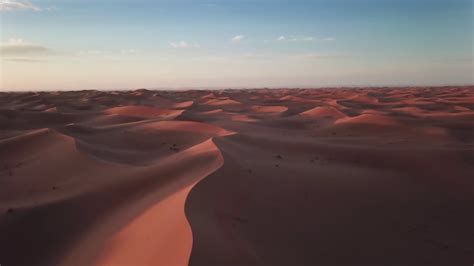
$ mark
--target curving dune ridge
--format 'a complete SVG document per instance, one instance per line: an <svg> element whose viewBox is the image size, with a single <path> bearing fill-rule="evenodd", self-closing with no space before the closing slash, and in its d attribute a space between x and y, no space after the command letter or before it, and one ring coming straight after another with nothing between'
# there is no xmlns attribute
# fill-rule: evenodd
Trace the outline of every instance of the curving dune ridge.
<svg viewBox="0 0 474 266"><path fill-rule="evenodd" d="M147 90L103 92L99 91L0 93L0 265L321 265L366 264L383 265L466 265L474 261L474 214L474 101L474 87L442 87L436 88L301 89L197 91L151 91Z"/></svg>

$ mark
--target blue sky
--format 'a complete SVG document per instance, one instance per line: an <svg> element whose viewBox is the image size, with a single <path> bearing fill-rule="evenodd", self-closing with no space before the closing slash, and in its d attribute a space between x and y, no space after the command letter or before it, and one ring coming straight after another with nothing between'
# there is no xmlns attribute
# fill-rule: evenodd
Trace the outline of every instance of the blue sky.
<svg viewBox="0 0 474 266"><path fill-rule="evenodd" d="M153 1L137 0L92 1L40 0L34 1L12 0L0 0L1 76L0 88L4 90L37 89L86 89L212 87L282 87L386 85L422 85L473 84L473 0L295 0L291 1L275 0Z"/></svg>

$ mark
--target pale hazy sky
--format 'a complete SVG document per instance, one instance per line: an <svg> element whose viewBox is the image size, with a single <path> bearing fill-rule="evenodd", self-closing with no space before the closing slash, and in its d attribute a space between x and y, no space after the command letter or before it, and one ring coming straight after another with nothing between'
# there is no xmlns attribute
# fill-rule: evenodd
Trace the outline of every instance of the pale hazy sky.
<svg viewBox="0 0 474 266"><path fill-rule="evenodd" d="M346 85L420 85L473 84L473 0L258 0L212 0L206 1L156 0L94 0L0 0L0 90L41 89L88 89L202 87L284 87Z"/></svg>

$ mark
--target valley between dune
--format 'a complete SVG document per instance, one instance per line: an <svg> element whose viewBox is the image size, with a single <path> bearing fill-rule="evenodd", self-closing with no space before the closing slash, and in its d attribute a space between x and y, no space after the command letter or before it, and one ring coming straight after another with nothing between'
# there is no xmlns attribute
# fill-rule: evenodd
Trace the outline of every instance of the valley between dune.
<svg viewBox="0 0 474 266"><path fill-rule="evenodd" d="M132 91L0 92L0 265L343 265L347 264L406 265L465 265L474 262L474 90L470 87L357 88L157 91L143 89Z"/></svg>

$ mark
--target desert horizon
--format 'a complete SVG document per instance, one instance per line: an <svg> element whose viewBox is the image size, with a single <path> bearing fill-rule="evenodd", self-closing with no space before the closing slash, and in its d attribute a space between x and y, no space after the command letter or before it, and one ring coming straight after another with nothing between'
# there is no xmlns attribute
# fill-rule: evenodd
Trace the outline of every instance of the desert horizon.
<svg viewBox="0 0 474 266"><path fill-rule="evenodd" d="M422 265L463 266L474 264L474 0L95 0L0 0L0 266L352 266L418 266Z"/></svg>
<svg viewBox="0 0 474 266"><path fill-rule="evenodd" d="M104 89L102 88L82 88L66 90L62 89L5 89L1 91L6 93L43 92L66 92L89 91L106 91L104 92L137 91L141 90L150 91L215 91L238 90L246 90L250 91L255 90L262 90L269 89L276 90L287 89L292 90L307 89L311 90L326 89L365 89L369 88L374 89L389 89L424 88L446 88L455 87L459 88L466 87L473 87L474 84L465 83L467 84L447 84L425 85L402 85L404 84L396 85L354 85L312 86L255 86L257 87L250 86L243 86L239 87L229 86L212 86L170 87L149 87L115 88Z"/></svg>

